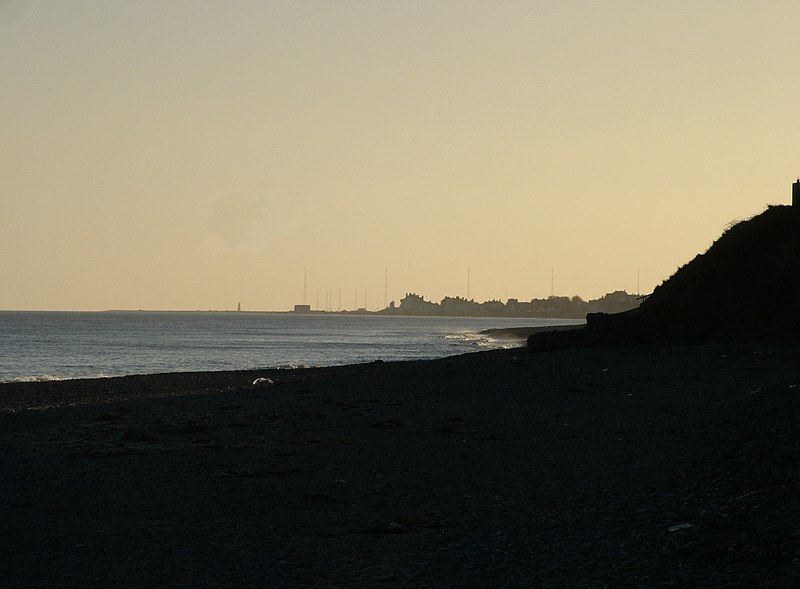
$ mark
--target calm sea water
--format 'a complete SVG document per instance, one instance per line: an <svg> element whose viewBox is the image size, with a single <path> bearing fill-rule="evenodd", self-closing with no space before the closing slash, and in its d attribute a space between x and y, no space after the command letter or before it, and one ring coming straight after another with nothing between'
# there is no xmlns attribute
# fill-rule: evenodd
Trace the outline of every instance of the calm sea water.
<svg viewBox="0 0 800 589"><path fill-rule="evenodd" d="M280 313L128 312L0 312L0 381L65 379L185 371L229 370L305 366L325 366L367 362L379 359L386 361L436 358L494 347L509 347L520 342L496 341L479 333L488 328L569 324L574 320L486 318L412 317L361 316L328 314L300 315Z"/></svg>

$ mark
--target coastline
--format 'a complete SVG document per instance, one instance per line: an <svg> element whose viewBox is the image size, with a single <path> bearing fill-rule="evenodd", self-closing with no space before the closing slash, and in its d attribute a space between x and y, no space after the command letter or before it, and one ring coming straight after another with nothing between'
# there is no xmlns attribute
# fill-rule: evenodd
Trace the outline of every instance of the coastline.
<svg viewBox="0 0 800 589"><path fill-rule="evenodd" d="M478 333L484 329L560 323L564 320L463 317L354 317L327 315L208 313L71 313L33 314L25 319L0 321L0 382L41 381L83 378L104 378L128 375L184 371L243 370L277 367L344 365L381 359L387 361L429 359L491 348L495 341ZM506 347L514 343L502 339L496 345Z"/></svg>
<svg viewBox="0 0 800 589"><path fill-rule="evenodd" d="M0 487L3 528L0 544L6 563L0 574L2 586L184 586L236 584L246 586L529 586L533 587L662 586L790 586L800 581L797 492L800 456L794 416L798 413L797 346L720 345L664 348L598 348L529 353L521 349L493 350L429 361L391 362L309 369L190 373L0 385L0 464L6 474ZM253 386L257 377L271 378L273 385Z"/></svg>

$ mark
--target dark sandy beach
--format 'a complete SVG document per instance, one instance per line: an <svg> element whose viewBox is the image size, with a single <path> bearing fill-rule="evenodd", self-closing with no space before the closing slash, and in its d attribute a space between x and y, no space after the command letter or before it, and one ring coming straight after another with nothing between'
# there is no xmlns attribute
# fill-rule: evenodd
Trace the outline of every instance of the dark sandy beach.
<svg viewBox="0 0 800 589"><path fill-rule="evenodd" d="M0 583L1 587L221 587L800 587L800 429L800 347L781 345L578 349L538 353L503 349L427 362L385 363L310 370L162 375L49 383L1 384ZM256 377L272 378L273 385L252 386Z"/></svg>

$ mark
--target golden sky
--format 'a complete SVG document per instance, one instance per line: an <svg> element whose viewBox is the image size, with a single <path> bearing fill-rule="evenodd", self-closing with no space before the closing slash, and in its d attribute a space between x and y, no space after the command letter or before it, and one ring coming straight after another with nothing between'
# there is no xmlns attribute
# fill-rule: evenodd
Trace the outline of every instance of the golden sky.
<svg viewBox="0 0 800 589"><path fill-rule="evenodd" d="M591 298L619 289L647 293L716 239L728 223L790 200L790 186L800 172L800 1L673 0L375 1L112 0L48 1L0 0L0 309L216 309L285 310L302 301L304 267L311 305L342 296L342 308L362 307L365 288L369 307L383 307L385 270L388 266L389 301L414 291L434 300L468 293L477 300L548 297L553 282L555 294Z"/></svg>

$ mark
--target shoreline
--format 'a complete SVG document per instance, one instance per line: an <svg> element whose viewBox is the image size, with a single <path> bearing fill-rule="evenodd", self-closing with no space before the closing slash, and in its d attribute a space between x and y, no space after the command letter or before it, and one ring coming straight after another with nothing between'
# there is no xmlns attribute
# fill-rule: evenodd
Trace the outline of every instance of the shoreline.
<svg viewBox="0 0 800 589"><path fill-rule="evenodd" d="M301 365L297 366L281 366L247 369L215 370L194 370L148 373L139 373L112 375L100 374L92 376L59 377L47 375L24 377L17 377L12 380L0 380L0 412L2 409L2 388L7 385L23 385L46 384L75 381L90 381L111 379L153 377L172 375L229 373L237 373L242 374L280 371L284 372L301 369L330 368L349 364L331 364L318 366ZM575 324L512 327L504 328L490 328L475 332L477 335L491 337L503 344L487 349L477 349L441 357L416 360L379 360L389 362L428 361L439 360L459 355L475 353L500 349L518 349L506 347L508 343L518 343L520 349L524 349L527 338L533 334L560 331L570 331L585 327L585 323ZM97 388L95 385L89 388Z"/></svg>
<svg viewBox="0 0 800 589"><path fill-rule="evenodd" d="M580 329L586 326L585 322L582 323L544 326L519 327L503 328L492 328L481 331L480 334L492 336L501 339L519 340L524 343L530 335L541 333L561 331L570 331Z"/></svg>
<svg viewBox="0 0 800 589"><path fill-rule="evenodd" d="M0 572L2 586L220 586L329 587L420 586L641 587L792 586L800 582L800 512L795 499L800 479L800 442L796 434L799 345L739 345L657 348L593 348L530 353L522 349L500 349L427 361L385 362L309 369L186 373L0 385L0 469L0 515L5 523L0 542L7 563ZM253 386L257 377L273 379L273 384Z"/></svg>
<svg viewBox="0 0 800 589"><path fill-rule="evenodd" d="M498 340L479 333L487 328L551 324L550 320L522 320L471 318L432 318L416 317L337 320L333 317L306 320L273 313L260 315L261 320L252 319L206 315L206 320L190 322L187 314L166 313L173 318L168 320L148 312L146 321L141 322L132 314L126 314L127 319L114 320L115 314L95 313L96 323L57 313L54 319L38 319L29 331L22 320L5 325L10 334L5 346L7 357L0 372L0 382L40 382L89 378L104 378L178 371L237 370L340 365L379 359L386 361L434 358L510 345L506 338ZM73 337L73 344L67 345L63 339ZM203 332L207 321L214 329Z"/></svg>

